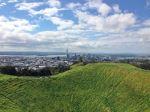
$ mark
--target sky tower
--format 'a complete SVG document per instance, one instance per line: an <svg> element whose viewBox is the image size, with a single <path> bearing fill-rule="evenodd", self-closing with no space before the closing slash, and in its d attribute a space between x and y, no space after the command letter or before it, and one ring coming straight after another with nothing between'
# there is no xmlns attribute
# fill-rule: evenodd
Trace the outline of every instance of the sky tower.
<svg viewBox="0 0 150 112"><path fill-rule="evenodd" d="M67 47L66 54L67 59L69 59L69 51Z"/></svg>

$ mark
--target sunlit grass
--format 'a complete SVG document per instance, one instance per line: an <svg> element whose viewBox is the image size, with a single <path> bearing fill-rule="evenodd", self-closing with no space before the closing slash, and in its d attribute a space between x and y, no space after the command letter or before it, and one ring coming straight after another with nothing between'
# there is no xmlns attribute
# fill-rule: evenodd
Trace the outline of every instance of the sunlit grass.
<svg viewBox="0 0 150 112"><path fill-rule="evenodd" d="M146 71L126 64L104 63L100 63L96 64L91 64L83 66L75 66L70 70L64 73L59 74L55 76L51 77L36 78L32 77L16 77L5 75L0 75L0 112L60 112L149 112L150 108L150 71Z"/></svg>

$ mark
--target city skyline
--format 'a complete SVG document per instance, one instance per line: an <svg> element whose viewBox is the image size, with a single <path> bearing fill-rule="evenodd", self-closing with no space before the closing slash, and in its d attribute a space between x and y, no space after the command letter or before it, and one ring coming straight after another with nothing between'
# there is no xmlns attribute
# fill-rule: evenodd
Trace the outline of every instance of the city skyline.
<svg viewBox="0 0 150 112"><path fill-rule="evenodd" d="M150 0L133 0L132 1L128 0L125 1L119 0L57 0L0 0L0 39L0 51L32 51L55 52L65 52L67 48L71 52L108 53L121 53L150 54Z"/></svg>

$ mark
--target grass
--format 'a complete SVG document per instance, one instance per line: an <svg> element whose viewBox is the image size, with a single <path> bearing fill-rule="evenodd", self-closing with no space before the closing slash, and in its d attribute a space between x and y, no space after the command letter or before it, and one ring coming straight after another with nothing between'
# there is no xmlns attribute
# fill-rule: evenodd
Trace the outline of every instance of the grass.
<svg viewBox="0 0 150 112"><path fill-rule="evenodd" d="M95 64L89 64L85 66L75 66L70 70L66 72L50 77L43 77L39 78L31 77L19 77L4 75L0 75L0 112L150 112L150 71L143 70L132 66L127 64L102 63Z"/></svg>

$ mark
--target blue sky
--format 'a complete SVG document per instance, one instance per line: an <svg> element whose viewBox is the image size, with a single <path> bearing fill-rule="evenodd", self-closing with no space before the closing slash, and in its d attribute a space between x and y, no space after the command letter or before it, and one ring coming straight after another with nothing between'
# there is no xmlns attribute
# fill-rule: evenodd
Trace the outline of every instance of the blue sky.
<svg viewBox="0 0 150 112"><path fill-rule="evenodd" d="M143 53L150 54L150 0L86 0L6 0L0 0L0 36L0 51L59 51L64 51L68 48L73 52L83 52L106 53Z"/></svg>

